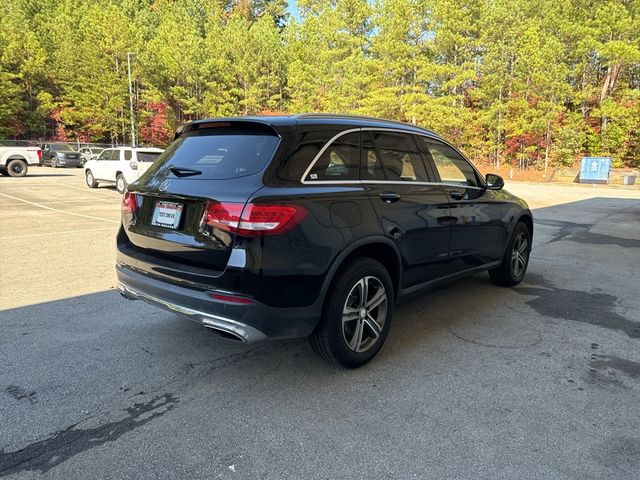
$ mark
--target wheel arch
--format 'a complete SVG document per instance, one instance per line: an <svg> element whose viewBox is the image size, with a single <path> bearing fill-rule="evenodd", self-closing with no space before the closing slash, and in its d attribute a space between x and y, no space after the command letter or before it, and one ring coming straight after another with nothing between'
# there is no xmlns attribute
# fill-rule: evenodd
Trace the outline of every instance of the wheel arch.
<svg viewBox="0 0 640 480"><path fill-rule="evenodd" d="M397 297L400 287L400 282L402 271L402 265L401 256L398 247L388 238L381 236L373 236L361 239L353 243L343 250L333 262L326 276L321 292L321 296L323 303L330 286L339 271L353 259L360 257L368 257L378 261L386 268L390 275L394 289L394 298Z"/></svg>
<svg viewBox="0 0 640 480"><path fill-rule="evenodd" d="M515 225L519 222L523 222L528 228L531 236L533 239L534 225L533 218L531 212L524 212L519 216L517 220L514 224L515 229Z"/></svg>

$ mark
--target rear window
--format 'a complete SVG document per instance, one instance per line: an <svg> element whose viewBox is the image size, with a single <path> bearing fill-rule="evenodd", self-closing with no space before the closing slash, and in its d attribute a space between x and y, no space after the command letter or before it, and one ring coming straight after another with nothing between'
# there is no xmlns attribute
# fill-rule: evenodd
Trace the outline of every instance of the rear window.
<svg viewBox="0 0 640 480"><path fill-rule="evenodd" d="M142 152L138 151L137 154L137 160L141 162L153 162L160 156L162 152Z"/></svg>
<svg viewBox="0 0 640 480"><path fill-rule="evenodd" d="M152 167L149 174L153 174L171 167L180 167L198 170L203 173L190 178L197 179L225 179L236 178L253 174L263 169L271 159L279 143L279 138L274 134L259 130L233 129L220 129L189 132L172 143L166 151L160 155L159 161Z"/></svg>

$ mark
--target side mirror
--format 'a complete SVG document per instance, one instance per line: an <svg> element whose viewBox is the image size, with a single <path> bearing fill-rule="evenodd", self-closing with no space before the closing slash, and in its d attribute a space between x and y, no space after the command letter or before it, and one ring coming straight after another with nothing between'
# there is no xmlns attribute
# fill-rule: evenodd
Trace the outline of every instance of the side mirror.
<svg viewBox="0 0 640 480"><path fill-rule="evenodd" d="M487 174L485 178L486 182L486 185L487 189L494 190L499 190L503 188L504 186L504 181L502 177L498 175L494 174Z"/></svg>

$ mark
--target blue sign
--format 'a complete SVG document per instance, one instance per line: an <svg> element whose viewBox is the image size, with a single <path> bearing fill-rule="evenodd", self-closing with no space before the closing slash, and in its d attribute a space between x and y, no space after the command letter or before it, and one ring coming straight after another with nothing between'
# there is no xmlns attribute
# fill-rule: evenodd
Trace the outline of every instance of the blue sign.
<svg viewBox="0 0 640 480"><path fill-rule="evenodd" d="M609 170L611 166L611 157L583 157L581 163L580 178L580 182L583 183L608 182L609 176Z"/></svg>

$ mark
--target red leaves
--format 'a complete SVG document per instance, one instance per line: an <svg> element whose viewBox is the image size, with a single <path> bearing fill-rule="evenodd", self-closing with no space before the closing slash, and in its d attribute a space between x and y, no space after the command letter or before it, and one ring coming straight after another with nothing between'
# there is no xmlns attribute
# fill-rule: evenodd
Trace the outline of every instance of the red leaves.
<svg viewBox="0 0 640 480"><path fill-rule="evenodd" d="M168 119L168 105L164 102L156 101L154 102L148 102L146 106L147 114L144 119L144 124L140 129L140 143L157 146L163 146L168 144L172 138L172 130L170 127Z"/></svg>

